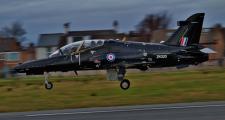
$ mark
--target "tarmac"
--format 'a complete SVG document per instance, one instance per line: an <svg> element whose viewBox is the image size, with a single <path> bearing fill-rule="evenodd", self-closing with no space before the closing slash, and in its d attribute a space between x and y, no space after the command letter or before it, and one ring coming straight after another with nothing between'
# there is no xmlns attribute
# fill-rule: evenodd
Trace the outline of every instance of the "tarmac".
<svg viewBox="0 0 225 120"><path fill-rule="evenodd" d="M219 102L208 102L186 103L171 104L149 105L145 105L125 106L109 107L87 108L74 109L56 110L41 111L27 112L22 112L4 113L0 113L0 120L225 120L225 101Z"/></svg>

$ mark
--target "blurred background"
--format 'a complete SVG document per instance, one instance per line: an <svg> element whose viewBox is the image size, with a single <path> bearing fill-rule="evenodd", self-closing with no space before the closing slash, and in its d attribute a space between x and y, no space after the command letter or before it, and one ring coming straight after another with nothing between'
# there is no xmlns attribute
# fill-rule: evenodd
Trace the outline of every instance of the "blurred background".
<svg viewBox="0 0 225 120"><path fill-rule="evenodd" d="M59 47L69 43L87 39L125 39L131 41L153 42L158 43L167 40L177 28L176 21L185 19L191 15L198 12L202 12L206 13L200 42L203 45L214 49L218 53L210 55L210 61L207 62L199 66L218 66L223 67L225 50L225 28L223 27L225 23L225 14L224 0L206 0L202 1L188 0L174 0L170 1L162 0L153 1L145 0L131 0L127 1L113 0L89 0L85 1L81 0L46 0L42 1L28 0L10 0L0 0L1 4L0 5L1 10L0 13L0 76L4 78L11 76L9 71L16 65L25 61L46 58ZM98 72L93 72L94 74Z"/></svg>
<svg viewBox="0 0 225 120"><path fill-rule="evenodd" d="M225 44L225 0L0 0L0 100L0 112L27 111L57 109L88 107L116 106L127 105L154 104L209 101L225 101L225 70L224 66ZM89 39L117 39L130 41L153 42L157 43L167 40L177 28L177 21L183 20L196 13L205 13L205 17L200 40L200 44L216 51L216 53L210 55L210 60L197 66L191 66L182 70L178 70L175 68L156 68L149 71L129 70L125 77L131 80L131 89L124 91L119 88L119 81L107 81L105 71L78 71L79 76L74 76L74 72L58 73L51 73L49 78L54 84L54 89L49 91L44 89L44 76L36 76L14 75L10 73L10 69L20 63L31 60L46 58L59 47L77 41Z"/></svg>

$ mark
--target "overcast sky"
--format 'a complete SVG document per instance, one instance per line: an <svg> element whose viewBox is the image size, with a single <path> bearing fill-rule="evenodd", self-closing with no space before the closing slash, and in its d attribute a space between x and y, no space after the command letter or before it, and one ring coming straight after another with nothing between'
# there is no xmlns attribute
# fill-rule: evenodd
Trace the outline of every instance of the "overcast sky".
<svg viewBox="0 0 225 120"><path fill-rule="evenodd" d="M48 33L63 32L62 24L66 22L71 22L71 30L79 30L102 29L110 29L112 25L112 20L118 20L119 22L121 32L126 32L130 30L134 30L136 25L143 19L146 14L155 13L162 11L168 11L168 13L172 15L172 21L170 27L175 27L177 20L181 20L185 19L192 14L198 12L205 12L206 14L204 23L204 27L210 27L217 23L222 23L220 24L225 25L225 0L0 0L0 28L1 28L15 21L19 21L23 23L25 28L28 32L26 36L31 41L36 42L39 34L44 33Z"/></svg>

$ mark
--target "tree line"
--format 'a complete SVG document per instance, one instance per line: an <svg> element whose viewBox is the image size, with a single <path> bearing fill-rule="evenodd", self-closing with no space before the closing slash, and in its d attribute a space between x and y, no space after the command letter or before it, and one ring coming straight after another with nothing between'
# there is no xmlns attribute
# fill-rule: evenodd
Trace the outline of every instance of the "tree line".
<svg viewBox="0 0 225 120"><path fill-rule="evenodd" d="M169 12L164 11L162 12L151 14L146 15L136 26L136 32L140 33L146 40L146 41L150 42L153 32L154 31L158 29L166 29L169 25L171 21L171 15L167 13ZM0 29L0 36L3 37L8 37L17 39L19 42L23 42L27 39L26 38L25 36L27 32L24 27L22 23L17 21L10 24L11 25L4 26L4 27ZM113 27L118 26L119 23L116 19L113 23Z"/></svg>

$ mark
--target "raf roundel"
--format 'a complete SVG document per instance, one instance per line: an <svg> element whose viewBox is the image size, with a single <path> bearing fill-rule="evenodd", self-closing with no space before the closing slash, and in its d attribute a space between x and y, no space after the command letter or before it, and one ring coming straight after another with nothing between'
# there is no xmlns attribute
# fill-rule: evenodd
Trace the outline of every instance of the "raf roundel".
<svg viewBox="0 0 225 120"><path fill-rule="evenodd" d="M113 53L109 53L109 55L108 53L106 57L109 62L113 62L115 59L115 55Z"/></svg>

